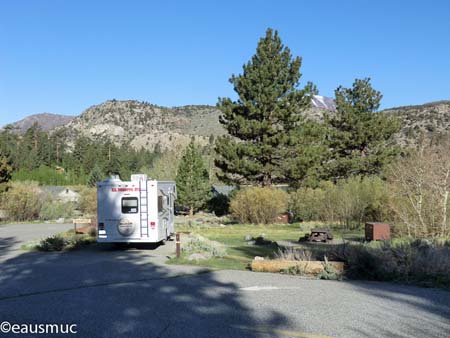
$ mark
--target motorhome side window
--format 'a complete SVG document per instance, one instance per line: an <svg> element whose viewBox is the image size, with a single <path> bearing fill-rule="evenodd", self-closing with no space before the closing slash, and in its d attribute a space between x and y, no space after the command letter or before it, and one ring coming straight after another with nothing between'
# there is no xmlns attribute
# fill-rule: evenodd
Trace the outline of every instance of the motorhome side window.
<svg viewBox="0 0 450 338"><path fill-rule="evenodd" d="M163 196L159 195L161 196L158 196L158 213L161 213L163 209Z"/></svg>
<svg viewBox="0 0 450 338"><path fill-rule="evenodd" d="M138 198L136 197L123 197L121 203L122 209L122 213L126 214L133 213L137 213L138 211Z"/></svg>

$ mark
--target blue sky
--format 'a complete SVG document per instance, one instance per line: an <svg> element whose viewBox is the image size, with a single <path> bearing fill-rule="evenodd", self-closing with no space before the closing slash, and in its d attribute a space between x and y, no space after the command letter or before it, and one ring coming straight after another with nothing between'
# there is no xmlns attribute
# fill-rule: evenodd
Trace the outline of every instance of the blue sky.
<svg viewBox="0 0 450 338"><path fill-rule="evenodd" d="M65 1L61 0L45 1L0 0L0 126L32 114L42 112L76 115L88 107L112 98L145 100L159 105L172 106L191 104L215 104L219 96L235 96L228 80L232 73L240 73L243 65L254 53L257 42L268 26L277 29L284 43L291 48L293 54L303 56L302 83L312 81L317 85L321 95L332 96L337 85L350 86L355 78L371 76L375 88L383 93L382 107L417 104L450 98L450 1L212 1Z"/></svg>

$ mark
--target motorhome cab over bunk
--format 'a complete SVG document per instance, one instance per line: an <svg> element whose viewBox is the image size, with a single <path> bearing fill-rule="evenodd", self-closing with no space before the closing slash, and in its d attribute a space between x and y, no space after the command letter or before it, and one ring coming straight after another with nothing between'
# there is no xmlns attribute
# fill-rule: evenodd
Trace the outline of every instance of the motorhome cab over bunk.
<svg viewBox="0 0 450 338"><path fill-rule="evenodd" d="M176 187L175 182L165 182L148 179L146 175L138 174L131 176L131 181L123 181L116 176L97 183L98 242L104 243L127 242L154 243L166 240L174 233L174 201L176 197Z"/></svg>

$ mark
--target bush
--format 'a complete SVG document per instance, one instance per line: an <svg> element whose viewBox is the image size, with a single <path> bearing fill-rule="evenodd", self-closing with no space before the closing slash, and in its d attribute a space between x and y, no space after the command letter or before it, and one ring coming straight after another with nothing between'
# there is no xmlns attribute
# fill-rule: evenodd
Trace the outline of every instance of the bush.
<svg viewBox="0 0 450 338"><path fill-rule="evenodd" d="M36 248L41 251L51 251L74 250L78 249L81 247L95 242L95 237L93 236L82 234L77 234L72 230L67 231L67 232L48 237L40 241Z"/></svg>
<svg viewBox="0 0 450 338"><path fill-rule="evenodd" d="M36 182L28 181L30 182L12 182L10 185L8 190L2 194L1 203L1 209L6 209L9 219L15 221L21 221L34 220L38 219L42 203L41 200L40 191Z"/></svg>
<svg viewBox="0 0 450 338"><path fill-rule="evenodd" d="M63 237L59 235L55 235L44 239L40 241L39 245L37 247L38 250L43 251L62 251L66 245L66 241Z"/></svg>
<svg viewBox="0 0 450 338"><path fill-rule="evenodd" d="M232 200L230 204L230 210L233 217L242 223L264 224L273 223L276 219L277 216L286 211L288 200L288 195L283 191L273 188L267 188L253 187L238 192Z"/></svg>
<svg viewBox="0 0 450 338"><path fill-rule="evenodd" d="M291 260L306 261L312 261L313 259L313 254L310 250L297 249L293 247L287 247L285 248L279 248L277 252L275 254L275 259Z"/></svg>
<svg viewBox="0 0 450 338"><path fill-rule="evenodd" d="M327 189L319 188L314 189L310 188L301 188L289 195L289 209L293 214L294 221L334 221L334 219L328 215L327 208L325 208L325 200L327 196Z"/></svg>
<svg viewBox="0 0 450 338"><path fill-rule="evenodd" d="M64 249L67 250L74 250L78 249L83 246L91 243L94 241L92 237L86 235L82 235L76 234L71 236L66 239Z"/></svg>
<svg viewBox="0 0 450 338"><path fill-rule="evenodd" d="M348 179L340 181L335 184L328 182L322 182L319 187L314 189L308 188L301 188L290 194L289 205L289 209L293 212L295 221L324 221L333 222L337 221L348 228L359 225L367 220L378 221L385 220L386 215L384 210L388 204L388 196L385 183L379 177L353 177Z"/></svg>
<svg viewBox="0 0 450 338"><path fill-rule="evenodd" d="M70 202L63 202L57 201L53 202L50 200L46 200L43 204L39 213L39 218L42 220L54 220L60 218L69 218L73 216L74 208L73 204Z"/></svg>
<svg viewBox="0 0 450 338"><path fill-rule="evenodd" d="M344 261L347 267L346 272L347 277L358 279L366 279L384 281L398 281L418 284L428 286L442 286L448 288L450 287L450 248L444 241L428 240L395 240L388 242L373 242L366 244L347 244L338 249L331 254L333 258Z"/></svg>
<svg viewBox="0 0 450 338"><path fill-rule="evenodd" d="M344 224L348 229L353 224L359 225L367 220L376 221L382 221L385 214L383 210L387 204L387 191L384 182L378 177L362 177L357 176L344 180L340 181L336 184L336 188L332 195L334 200L335 212L341 224Z"/></svg>
<svg viewBox="0 0 450 338"><path fill-rule="evenodd" d="M319 279L330 280L340 280L342 276L338 273L337 272L333 266L328 261L327 257L325 255L323 266L324 266L324 270L317 275L318 280Z"/></svg>
<svg viewBox="0 0 450 338"><path fill-rule="evenodd" d="M218 242L209 240L201 236L196 236L190 238L183 247L183 251L187 253L187 254L198 253L202 254L209 258L214 257L222 257L226 255L226 250L222 244Z"/></svg>
<svg viewBox="0 0 450 338"><path fill-rule="evenodd" d="M84 215L96 215L97 211L97 201L96 188L91 188L83 187L80 191L80 197L78 203L79 210L82 211Z"/></svg>

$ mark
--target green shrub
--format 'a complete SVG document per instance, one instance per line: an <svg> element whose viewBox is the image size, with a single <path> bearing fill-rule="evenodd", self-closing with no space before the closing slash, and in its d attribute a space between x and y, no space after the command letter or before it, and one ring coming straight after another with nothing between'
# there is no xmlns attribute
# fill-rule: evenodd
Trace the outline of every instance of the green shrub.
<svg viewBox="0 0 450 338"><path fill-rule="evenodd" d="M89 235L83 234L77 234L72 230L67 231L67 232L48 237L40 241L36 248L41 251L54 251L71 250L75 250L92 243L95 242L95 238Z"/></svg>
<svg viewBox="0 0 450 338"><path fill-rule="evenodd" d="M78 234L70 236L66 239L64 249L67 250L75 250L80 248L93 242L95 239L87 235L83 235Z"/></svg>
<svg viewBox="0 0 450 338"><path fill-rule="evenodd" d="M328 261L327 257L325 255L323 264L324 270L317 275L318 280L319 279L330 280L340 280L342 277L336 270Z"/></svg>
<svg viewBox="0 0 450 338"><path fill-rule="evenodd" d="M62 251L66 245L66 241L62 236L58 235L55 235L44 239L40 241L39 245L37 247L38 250L43 251Z"/></svg>
<svg viewBox="0 0 450 338"><path fill-rule="evenodd" d="M293 212L295 221L318 221L333 222L337 221L348 228L359 225L369 220L376 221L381 221L385 220L388 201L388 196L385 183L378 177L353 177L348 179L339 181L335 184L328 182L322 182L319 187L314 189L308 188L301 188L290 194L289 205L289 209Z"/></svg>
<svg viewBox="0 0 450 338"><path fill-rule="evenodd" d="M285 269L280 270L280 273L284 274L293 275L297 275L302 276L306 274L304 270L300 266L296 265L295 266L291 266Z"/></svg>
<svg viewBox="0 0 450 338"><path fill-rule="evenodd" d="M209 258L212 257L222 257L226 255L226 249L221 243L214 241L209 240L201 236L196 236L188 239L184 245L182 251L188 254L196 253L200 253L204 255Z"/></svg>
<svg viewBox="0 0 450 338"><path fill-rule="evenodd" d="M288 200L288 195L284 191L273 188L252 187L238 192L232 200L230 204L230 210L233 217L242 223L264 224L273 223L276 219L277 216L286 211Z"/></svg>
<svg viewBox="0 0 450 338"><path fill-rule="evenodd" d="M34 220L38 219L42 203L38 183L29 181L30 182L12 182L10 185L8 190L2 194L1 201L1 209L6 209L9 219L15 221L21 221Z"/></svg>
<svg viewBox="0 0 450 338"><path fill-rule="evenodd" d="M335 211L340 223L346 225L347 228L354 224L359 225L367 220L378 221L382 221L385 214L384 209L387 205L388 200L386 187L383 181L378 177L362 177L356 176L343 181L339 181L336 185L336 189L333 196Z"/></svg>
<svg viewBox="0 0 450 338"><path fill-rule="evenodd" d="M289 199L289 210L293 213L294 221L334 221L328 216L324 207L325 205L325 201L327 190L319 188L314 189L310 188L301 188L296 191L290 194Z"/></svg>
<svg viewBox="0 0 450 338"><path fill-rule="evenodd" d="M50 200L46 200L43 204L40 211L39 216L40 220L54 220L60 218L69 218L73 216L74 208L73 204L70 202L63 202L57 201L53 202Z"/></svg>

